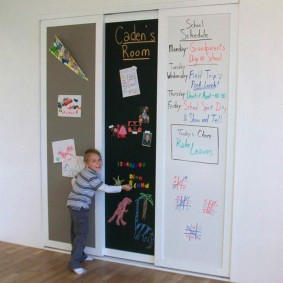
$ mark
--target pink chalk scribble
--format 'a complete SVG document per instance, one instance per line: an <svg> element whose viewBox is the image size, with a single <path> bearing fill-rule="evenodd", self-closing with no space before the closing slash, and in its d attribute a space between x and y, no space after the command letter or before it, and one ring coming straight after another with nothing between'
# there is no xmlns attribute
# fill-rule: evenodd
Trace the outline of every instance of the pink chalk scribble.
<svg viewBox="0 0 283 283"><path fill-rule="evenodd" d="M132 201L130 198L126 197L118 204L117 208L111 218L109 218L107 222L110 223L116 218L116 220L115 222L117 226L123 225L124 226L128 223L126 222L125 222L123 218L124 218L124 214L128 212L127 207L128 205L132 203Z"/></svg>

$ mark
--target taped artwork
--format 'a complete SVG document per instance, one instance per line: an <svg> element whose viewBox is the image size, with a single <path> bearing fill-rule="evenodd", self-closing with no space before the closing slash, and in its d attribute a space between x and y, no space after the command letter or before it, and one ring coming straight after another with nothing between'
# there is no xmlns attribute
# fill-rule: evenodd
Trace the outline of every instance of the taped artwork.
<svg viewBox="0 0 283 283"><path fill-rule="evenodd" d="M58 101L57 105L58 111L58 116L61 117L81 117L81 95L58 95Z"/></svg>
<svg viewBox="0 0 283 283"><path fill-rule="evenodd" d="M59 163L63 161L67 161L72 159L72 158L76 157L76 153L75 148L74 139L70 139L66 140L56 141L52 142L53 156L53 162L55 163Z"/></svg>
<svg viewBox="0 0 283 283"><path fill-rule="evenodd" d="M82 156L78 156L74 157L69 160L62 161L62 176L67 177L75 177L85 166L85 164Z"/></svg>

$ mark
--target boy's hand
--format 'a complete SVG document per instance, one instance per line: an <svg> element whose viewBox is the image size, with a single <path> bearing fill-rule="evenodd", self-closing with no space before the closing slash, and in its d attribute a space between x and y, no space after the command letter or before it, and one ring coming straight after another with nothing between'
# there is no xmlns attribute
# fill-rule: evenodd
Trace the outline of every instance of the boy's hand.
<svg viewBox="0 0 283 283"><path fill-rule="evenodd" d="M128 184L124 185L122 185L122 189L126 191L128 191L132 190L132 185Z"/></svg>

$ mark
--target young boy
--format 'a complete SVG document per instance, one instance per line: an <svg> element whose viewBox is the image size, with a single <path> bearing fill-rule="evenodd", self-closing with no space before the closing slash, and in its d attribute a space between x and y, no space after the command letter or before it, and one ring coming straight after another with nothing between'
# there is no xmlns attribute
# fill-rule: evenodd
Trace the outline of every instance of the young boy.
<svg viewBox="0 0 283 283"><path fill-rule="evenodd" d="M73 270L77 274L82 274L87 271L81 267L81 262L87 260L93 260L94 258L86 255L84 252L88 231L88 212L94 196L97 190L100 190L109 193L117 193L122 191L120 190L130 191L133 187L128 184L120 186L109 186L103 183L101 180L100 172L102 167L102 160L100 152L95 149L88 149L84 155L85 168L72 179L72 190L69 195L67 203L67 207L69 208L71 219L71 245L72 243L71 259L69 263L69 268Z"/></svg>

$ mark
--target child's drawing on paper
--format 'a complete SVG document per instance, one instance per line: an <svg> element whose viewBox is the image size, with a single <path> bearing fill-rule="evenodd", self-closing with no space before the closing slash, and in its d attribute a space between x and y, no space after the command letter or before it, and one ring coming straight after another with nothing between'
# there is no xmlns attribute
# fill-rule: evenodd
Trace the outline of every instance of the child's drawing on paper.
<svg viewBox="0 0 283 283"><path fill-rule="evenodd" d="M85 166L84 161L82 156L77 156L75 157L74 157L69 160L62 161L62 176L69 177L73 177L79 173Z"/></svg>
<svg viewBox="0 0 283 283"><path fill-rule="evenodd" d="M55 163L59 163L59 162L71 160L72 158L76 157L76 153L75 148L74 139L67 139L69 140L65 140L52 142L53 156L53 162Z"/></svg>
<svg viewBox="0 0 283 283"><path fill-rule="evenodd" d="M63 117L81 117L81 96L79 95L58 95L58 101L57 105L58 109L58 116Z"/></svg>

